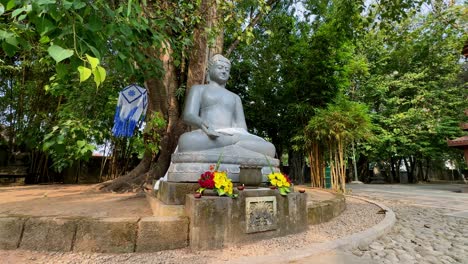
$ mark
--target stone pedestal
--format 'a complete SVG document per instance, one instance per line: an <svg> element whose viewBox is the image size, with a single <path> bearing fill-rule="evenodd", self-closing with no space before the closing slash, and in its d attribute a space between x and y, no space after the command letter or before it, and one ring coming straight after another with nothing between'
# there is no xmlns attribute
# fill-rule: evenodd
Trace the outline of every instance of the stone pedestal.
<svg viewBox="0 0 468 264"><path fill-rule="evenodd" d="M167 205L185 205L185 199L187 194L191 194L195 193L198 188L200 188L199 183L172 182L168 182L162 181L160 184L159 190L157 194L157 198Z"/></svg>
<svg viewBox="0 0 468 264"><path fill-rule="evenodd" d="M230 146L220 149L215 149L203 151L176 153L172 154L170 166L167 173L167 182L197 182L201 174L209 170L211 166L216 165L221 156L221 164L219 170L227 172L230 179L234 182L239 182L240 165L249 166L255 166L262 167L263 182L268 182L266 177L271 171L269 164L276 170L279 165L279 160L272 158L267 158L260 154L235 146Z"/></svg>
<svg viewBox="0 0 468 264"><path fill-rule="evenodd" d="M239 192L239 197L234 199L227 197L205 196L201 198L196 198L192 195L187 195L185 201L185 212L190 220L189 235L191 248L197 250L203 250L219 248L229 245L252 242L257 240L271 238L295 233L307 230L308 221L307 214L307 194L291 193L286 196L281 196L277 190L272 190L265 188L259 189L248 189Z"/></svg>

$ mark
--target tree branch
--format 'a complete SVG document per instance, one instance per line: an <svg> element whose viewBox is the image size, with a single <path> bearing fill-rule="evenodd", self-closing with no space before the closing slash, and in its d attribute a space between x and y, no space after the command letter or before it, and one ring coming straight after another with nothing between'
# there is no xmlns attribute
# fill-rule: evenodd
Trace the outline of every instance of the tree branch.
<svg viewBox="0 0 468 264"><path fill-rule="evenodd" d="M253 27L258 24L258 23L262 17L263 17L264 13L258 12L255 17L251 20L248 26L244 29L242 33L245 33L246 29L250 27ZM232 52L236 49L240 42L241 41L237 38L230 46L226 51L225 53L225 57L229 57ZM269 0L267 4L267 5L271 6L271 8L270 12L274 9L279 0Z"/></svg>

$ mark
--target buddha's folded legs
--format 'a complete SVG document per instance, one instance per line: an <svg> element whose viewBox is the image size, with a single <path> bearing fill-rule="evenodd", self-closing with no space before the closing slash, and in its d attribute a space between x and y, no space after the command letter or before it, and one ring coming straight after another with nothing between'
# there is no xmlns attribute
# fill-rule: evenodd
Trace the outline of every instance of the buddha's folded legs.
<svg viewBox="0 0 468 264"><path fill-rule="evenodd" d="M248 150L269 156L274 158L275 152L275 146L269 142L264 140L261 138L254 135L242 133L242 134L222 135L213 139L201 130L196 130L185 133L179 138L178 147L178 152L185 152L200 151L224 147L233 145L237 145Z"/></svg>

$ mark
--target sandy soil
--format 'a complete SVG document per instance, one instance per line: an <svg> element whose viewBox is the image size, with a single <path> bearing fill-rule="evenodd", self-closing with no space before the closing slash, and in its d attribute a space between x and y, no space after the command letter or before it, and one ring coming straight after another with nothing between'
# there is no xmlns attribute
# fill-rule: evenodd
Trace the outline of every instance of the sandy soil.
<svg viewBox="0 0 468 264"><path fill-rule="evenodd" d="M151 216L152 212L146 200L144 194L126 193L122 194L112 193L104 193L95 189L93 185L31 185L33 186L9 187L0 187L0 215L22 215L45 216L77 216L100 217L138 217Z"/></svg>

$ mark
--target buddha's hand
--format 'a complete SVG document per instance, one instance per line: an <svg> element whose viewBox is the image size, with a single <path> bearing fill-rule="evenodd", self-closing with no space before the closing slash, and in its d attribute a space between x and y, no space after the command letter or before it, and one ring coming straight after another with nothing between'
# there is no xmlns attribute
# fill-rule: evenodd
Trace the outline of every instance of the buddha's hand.
<svg viewBox="0 0 468 264"><path fill-rule="evenodd" d="M201 125L201 129L211 138L214 139L220 136L221 134L217 132L213 129L210 126L207 122L203 121Z"/></svg>

